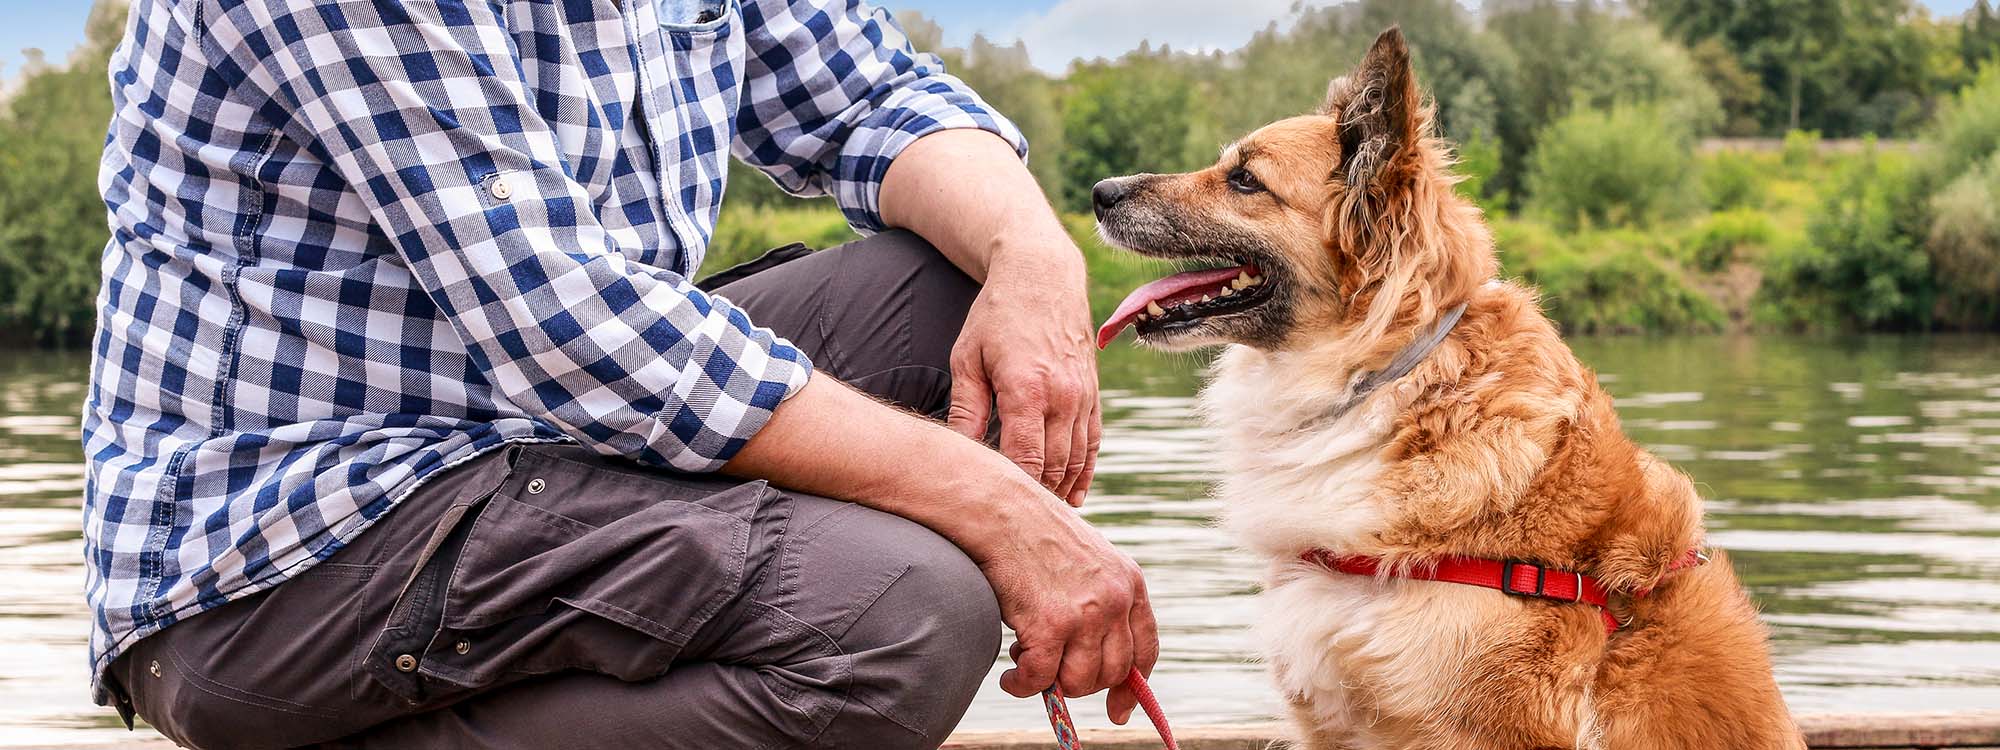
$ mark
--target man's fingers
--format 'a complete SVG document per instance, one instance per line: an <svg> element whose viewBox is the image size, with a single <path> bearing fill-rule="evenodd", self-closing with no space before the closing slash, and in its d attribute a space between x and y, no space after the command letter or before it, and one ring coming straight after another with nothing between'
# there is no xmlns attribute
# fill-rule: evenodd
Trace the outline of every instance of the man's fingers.
<svg viewBox="0 0 2000 750"><path fill-rule="evenodd" d="M1044 421L1043 406L1039 404L1028 404L1023 394L999 393L1001 426L1000 451L1030 476L1041 482L1045 465Z"/></svg>
<svg viewBox="0 0 2000 750"><path fill-rule="evenodd" d="M1076 420L1074 427L1075 434L1072 440L1070 460L1063 486L1058 493L1073 507L1081 507L1087 495L1101 440L1101 413L1099 405L1093 397L1082 419Z"/></svg>
<svg viewBox="0 0 2000 750"><path fill-rule="evenodd" d="M1096 692L1103 686L1098 681L1098 674L1103 658L1103 627L1090 627L1071 637L1063 652L1056 681L1067 696L1085 696Z"/></svg>
<svg viewBox="0 0 2000 750"><path fill-rule="evenodd" d="M1128 722L1137 705L1137 695L1128 684L1121 683L1111 689L1107 696L1106 703L1107 716L1114 724L1123 725Z"/></svg>
<svg viewBox="0 0 2000 750"><path fill-rule="evenodd" d="M993 394L984 372L983 365L976 354L961 355L954 351L952 358L952 382L946 423L954 431L983 443L987 438Z"/></svg>
<svg viewBox="0 0 2000 750"><path fill-rule="evenodd" d="M1071 454L1071 444L1075 434L1073 428L1074 418L1069 410L1052 409L1047 413L1044 425L1045 446L1044 450L1045 462L1039 479L1043 485L1059 496L1066 495L1067 469Z"/></svg>
<svg viewBox="0 0 2000 750"><path fill-rule="evenodd" d="M1065 652L1061 644L1033 647L1022 646L1018 640L1010 653L1016 666L1003 672L999 682L1003 690L1013 696L1023 698L1035 695L1056 682Z"/></svg>
<svg viewBox="0 0 2000 750"><path fill-rule="evenodd" d="M1123 683L1134 665L1134 649L1133 634L1128 622L1121 622L1113 625L1107 633L1103 642L1102 659L1097 676L1097 686L1104 688L1113 688Z"/></svg>

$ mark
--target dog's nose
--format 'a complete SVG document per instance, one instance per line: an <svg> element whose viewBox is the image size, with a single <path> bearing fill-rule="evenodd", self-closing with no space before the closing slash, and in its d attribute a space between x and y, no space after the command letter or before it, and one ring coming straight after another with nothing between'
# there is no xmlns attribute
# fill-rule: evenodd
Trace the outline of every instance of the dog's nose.
<svg viewBox="0 0 2000 750"><path fill-rule="evenodd" d="M1093 206L1096 213L1100 215L1114 206L1125 196L1126 190L1124 181L1116 178L1102 180L1095 184L1092 191Z"/></svg>

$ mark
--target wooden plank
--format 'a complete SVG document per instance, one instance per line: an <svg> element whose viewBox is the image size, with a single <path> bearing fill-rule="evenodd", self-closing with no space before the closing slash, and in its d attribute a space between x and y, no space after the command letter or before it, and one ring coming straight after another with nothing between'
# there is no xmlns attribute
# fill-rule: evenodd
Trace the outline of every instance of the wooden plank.
<svg viewBox="0 0 2000 750"><path fill-rule="evenodd" d="M1825 750L2000 750L2000 710L1984 711L1883 714L1827 714L1799 716L1799 722L1811 749ZM1264 750L1275 740L1288 737L1288 727L1279 723L1191 726L1176 730L1183 750ZM949 750L1047 750L1053 747L1052 735L1045 727L1032 730L962 732L954 734L943 746ZM1081 736L1088 750L1158 750L1161 744L1141 716L1128 728L1085 729ZM95 746L90 750L174 750L170 742L154 739Z"/></svg>

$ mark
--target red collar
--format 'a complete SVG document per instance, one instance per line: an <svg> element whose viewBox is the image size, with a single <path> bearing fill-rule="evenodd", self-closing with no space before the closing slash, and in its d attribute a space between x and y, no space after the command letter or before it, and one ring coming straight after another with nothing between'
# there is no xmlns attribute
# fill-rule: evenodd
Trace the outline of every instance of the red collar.
<svg viewBox="0 0 2000 750"><path fill-rule="evenodd" d="M1516 560L1502 560L1457 556L1436 558L1433 563L1390 575L1409 579L1455 583L1498 590L1509 595L1591 605L1599 610L1608 633L1617 631L1620 622L1607 610L1608 590L1600 581L1592 576ZM1371 577L1382 575L1381 559L1377 557L1340 555L1324 549L1312 549L1301 554L1300 559L1336 572ZM1704 564L1709 558L1698 547L1688 551L1669 565L1668 573ZM1632 594L1639 597L1651 593L1649 589Z"/></svg>

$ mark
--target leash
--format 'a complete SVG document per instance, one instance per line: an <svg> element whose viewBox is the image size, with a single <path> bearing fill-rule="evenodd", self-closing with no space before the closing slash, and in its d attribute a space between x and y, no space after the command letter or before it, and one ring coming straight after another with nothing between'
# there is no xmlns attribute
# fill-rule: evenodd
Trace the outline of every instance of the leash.
<svg viewBox="0 0 2000 750"><path fill-rule="evenodd" d="M1053 685L1041 693L1056 739L1058 750L1081 750L1082 744L1060 688ZM1135 667L1127 677L1125 684L1134 692L1139 704L1159 735L1168 750L1180 750L1164 713L1143 675Z"/></svg>

